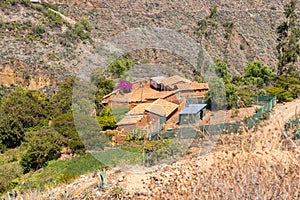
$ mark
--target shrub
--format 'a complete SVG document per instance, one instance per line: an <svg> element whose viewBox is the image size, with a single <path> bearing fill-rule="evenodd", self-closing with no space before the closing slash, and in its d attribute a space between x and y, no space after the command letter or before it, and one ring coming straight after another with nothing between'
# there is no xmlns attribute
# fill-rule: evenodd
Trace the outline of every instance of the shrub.
<svg viewBox="0 0 300 200"><path fill-rule="evenodd" d="M81 40L84 44L89 39L90 41L91 37L91 30L92 28L88 21L86 19L82 19L78 22L77 22L73 28L69 29L63 34L64 38L65 39L60 42L66 46L71 46L74 44L75 44Z"/></svg>
<svg viewBox="0 0 300 200"><path fill-rule="evenodd" d="M108 72L113 73L111 74L117 78L119 78L125 75L127 70L131 69L133 66L133 61L131 59L125 58L121 58L116 60L111 63L110 64L107 69Z"/></svg>
<svg viewBox="0 0 300 200"><path fill-rule="evenodd" d="M52 28L59 27L64 24L66 23L59 14L56 13L48 9L44 14L48 17L49 21L49 26Z"/></svg>
<svg viewBox="0 0 300 200"><path fill-rule="evenodd" d="M28 149L26 153L22 156L21 165L23 168L23 172L26 173L30 171L31 169L36 170L44 166L45 166L46 162L55 159L59 158L62 146L62 138L54 129L47 127L46 127L36 130L25 133L25 140L28 146Z"/></svg>
<svg viewBox="0 0 300 200"><path fill-rule="evenodd" d="M41 37L45 32L45 27L42 25L33 25L32 30L33 35L38 36L36 37Z"/></svg>
<svg viewBox="0 0 300 200"><path fill-rule="evenodd" d="M13 148L20 145L23 140L24 134L26 129L42 124L45 119L47 114L45 109L48 102L46 95L35 91L28 91L18 87L15 91L9 94L1 99L0 110L0 141L1 139L3 144L9 148Z"/></svg>
<svg viewBox="0 0 300 200"><path fill-rule="evenodd" d="M8 163L10 164L1 165L0 168L0 175L1 179L0 184L0 194L10 189L13 189L16 185L17 184L15 180L14 179L18 178L19 175L22 174L22 170L21 166L17 163Z"/></svg>
<svg viewBox="0 0 300 200"><path fill-rule="evenodd" d="M259 61L252 61L254 62L249 62L249 64L244 68L245 72L245 77L248 78L253 79L255 83L256 82L261 86L266 85L272 80L274 79L275 75L272 70L265 66Z"/></svg>
<svg viewBox="0 0 300 200"><path fill-rule="evenodd" d="M135 129L131 130L131 132L127 133L126 141L140 141L144 140L145 136L146 138L147 133L144 131L138 129Z"/></svg>
<svg viewBox="0 0 300 200"><path fill-rule="evenodd" d="M238 110L240 109L234 108L232 109L231 118L237 117L240 111Z"/></svg>
<svg viewBox="0 0 300 200"><path fill-rule="evenodd" d="M145 163L149 166L155 165L161 162L167 162L167 163L175 161L178 156L182 155L182 154L187 148L187 146L179 141L175 140L171 140L173 141L167 141L167 145L161 148L151 152L149 152L146 154Z"/></svg>
<svg viewBox="0 0 300 200"><path fill-rule="evenodd" d="M114 116L100 116L98 117L97 118L98 122L101 128L101 129L105 131L105 130L112 129L116 128L116 122Z"/></svg>
<svg viewBox="0 0 300 200"><path fill-rule="evenodd" d="M280 102L288 101L292 101L293 99L293 94L291 92L284 89L280 87L272 87L267 89L268 94L272 95L276 95L277 100Z"/></svg>

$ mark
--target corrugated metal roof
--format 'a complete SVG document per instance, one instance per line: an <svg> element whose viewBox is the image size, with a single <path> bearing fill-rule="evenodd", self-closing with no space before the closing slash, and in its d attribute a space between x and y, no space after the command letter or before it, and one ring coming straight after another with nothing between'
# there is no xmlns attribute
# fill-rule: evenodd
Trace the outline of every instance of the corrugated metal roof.
<svg viewBox="0 0 300 200"><path fill-rule="evenodd" d="M199 112L208 105L206 104L190 104L190 105L182 110L179 114L195 114Z"/></svg>
<svg viewBox="0 0 300 200"><path fill-rule="evenodd" d="M149 80L152 80L156 82L157 83L162 83L160 82L166 78L163 76L156 76L158 77L153 77Z"/></svg>

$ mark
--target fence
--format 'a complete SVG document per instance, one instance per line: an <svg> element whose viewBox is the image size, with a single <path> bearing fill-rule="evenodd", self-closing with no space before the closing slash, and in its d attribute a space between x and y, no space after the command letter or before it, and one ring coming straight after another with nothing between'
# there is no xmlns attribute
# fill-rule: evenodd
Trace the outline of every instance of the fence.
<svg viewBox="0 0 300 200"><path fill-rule="evenodd" d="M165 131L155 132L149 134L149 140L154 140L172 138L186 138L184 139L199 137L203 137L203 135L223 134L232 133L238 133L243 126L251 129L255 127L259 120L265 118L272 109L272 108L276 106L276 96L255 96L253 98L257 105L261 105L262 106L252 117L245 119L241 122L225 123L213 125L207 125L196 127L186 127L175 129Z"/></svg>

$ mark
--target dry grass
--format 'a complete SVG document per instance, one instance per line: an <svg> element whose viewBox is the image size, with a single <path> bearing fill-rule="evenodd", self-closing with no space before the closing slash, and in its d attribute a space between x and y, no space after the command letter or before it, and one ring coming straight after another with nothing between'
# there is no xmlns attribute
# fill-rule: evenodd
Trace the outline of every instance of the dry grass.
<svg viewBox="0 0 300 200"><path fill-rule="evenodd" d="M267 132L261 133L257 132L254 134L237 135L231 136L227 135L220 138L221 144L219 144L217 150L203 157L197 157L180 161L153 172L149 175L148 179L141 187L146 186L146 192L127 192L116 184L111 186L105 191L101 191L101 199L299 199L300 178L299 173L300 168L299 163L300 154L299 149L295 148L286 149L280 140L278 134ZM87 190L85 195L81 195L76 199L98 199L94 185ZM63 191L56 190L58 195L54 199L64 199ZM37 193L32 194L36 197ZM78 184L84 184L79 182Z"/></svg>
<svg viewBox="0 0 300 200"><path fill-rule="evenodd" d="M246 131L246 128L241 135L222 135L212 152L203 156L200 155L200 149L193 149L191 153L181 160L170 165L156 169L142 177L144 180L139 183L133 178L138 178L131 175L126 176L126 179L131 181L118 182L118 177L110 175L108 177L110 181L110 187L105 191L101 191L101 196L97 198L96 193L97 189L90 187L88 196L82 196L77 199L121 199L300 199L300 152L299 148L294 141L281 138L283 122L293 115L292 110L300 103L300 99L287 105L280 106L276 107L268 122L265 122L263 127L259 127L254 131ZM135 184L136 190L130 190L127 186L128 183ZM86 185L92 181L78 183L79 184ZM55 190L62 193L63 190Z"/></svg>
<svg viewBox="0 0 300 200"><path fill-rule="evenodd" d="M249 199L299 199L300 195L299 190L300 186L299 167L299 160L300 156L299 149L289 146L288 150L280 139L281 134L274 132L265 132L261 133L258 131L251 134L246 134L238 136L224 136L220 138L222 144L218 146L218 150L204 157L179 162L165 168L157 173L153 173L150 179L152 184L148 185L149 193L144 195L150 195L152 199L181 199L185 198L190 199Z"/></svg>

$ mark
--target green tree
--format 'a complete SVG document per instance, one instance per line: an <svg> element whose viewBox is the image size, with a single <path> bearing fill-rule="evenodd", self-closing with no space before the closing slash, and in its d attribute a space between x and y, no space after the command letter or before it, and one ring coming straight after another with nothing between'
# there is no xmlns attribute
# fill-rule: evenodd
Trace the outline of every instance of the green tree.
<svg viewBox="0 0 300 200"><path fill-rule="evenodd" d="M121 58L114 61L107 67L107 71L111 73L116 78L120 78L126 74L126 70L127 71L133 67L133 61L131 59L127 58Z"/></svg>
<svg viewBox="0 0 300 200"><path fill-rule="evenodd" d="M263 86L268 85L270 81L274 79L275 75L272 70L265 66L259 61L255 60L256 61L249 62L249 64L244 68L245 74L245 78L248 85L251 84L259 86Z"/></svg>
<svg viewBox="0 0 300 200"><path fill-rule="evenodd" d="M75 79L74 77L71 77L67 78L59 84L58 89L52 97L50 101L49 106L50 116L53 117L54 117L61 114L67 113L71 111L72 100L73 86L74 88Z"/></svg>
<svg viewBox="0 0 300 200"><path fill-rule="evenodd" d="M274 84L274 87L281 88L292 93L293 94L293 98L298 98L300 95L300 79L296 77L290 76L279 76L278 75L277 80Z"/></svg>
<svg viewBox="0 0 300 200"><path fill-rule="evenodd" d="M277 43L278 59L278 63L277 74L282 76L284 72L287 71L290 66L290 64L293 64L298 61L298 58L300 54L300 46L299 42L300 36L300 27L298 21L297 23L298 18L297 13L297 0L292 0L288 3L284 7L285 20L277 27L277 32L278 38L277 36L278 45Z"/></svg>
<svg viewBox="0 0 300 200"><path fill-rule="evenodd" d="M62 145L67 146L71 149L72 153L83 154L85 153L85 149L83 144L81 141L76 129L72 112L68 112L60 115L56 117L52 120L51 126L62 136Z"/></svg>
<svg viewBox="0 0 300 200"><path fill-rule="evenodd" d="M238 94L238 87L233 84L226 84L225 87L226 93L227 105L227 109L230 109L237 106Z"/></svg>
<svg viewBox="0 0 300 200"><path fill-rule="evenodd" d="M230 83L232 80L232 76L230 72L229 71L227 63L219 59L216 59L214 62L216 69L216 73L221 75L219 76L222 78L223 78L225 84L228 83Z"/></svg>
<svg viewBox="0 0 300 200"><path fill-rule="evenodd" d="M102 98L106 95L110 93L115 89L116 83L115 81L106 77L108 76L102 68L96 68L93 72L92 74L91 81L96 87L95 98L95 102L97 111L97 115L99 115L99 114L103 108L102 102Z"/></svg>
<svg viewBox="0 0 300 200"><path fill-rule="evenodd" d="M45 166L46 162L60 157L62 145L62 138L60 134L56 132L53 128L47 127L42 127L42 128L35 130L27 132L26 132L25 136L25 140L28 147L27 146L28 149L26 153L22 156L21 164L23 168L23 172L26 173L30 171L31 169L35 170Z"/></svg>
<svg viewBox="0 0 300 200"><path fill-rule="evenodd" d="M99 124L95 117L92 117L88 115L85 115L81 113L77 113L74 117L76 121L76 127L81 140L84 144L86 149L91 151L96 150L103 150L105 146L109 146L111 143L108 136L99 128ZM111 116L109 117L114 117L112 116Z"/></svg>
<svg viewBox="0 0 300 200"><path fill-rule="evenodd" d="M16 90L6 96L2 98L0 108L0 141L2 141L2 144L9 148L13 148L20 145L23 140L25 131L29 128L39 125L43 125L47 116L47 112L46 109L48 101L47 96L39 92L35 91L28 91L21 88L17 88Z"/></svg>
<svg viewBox="0 0 300 200"><path fill-rule="evenodd" d="M102 98L106 95L110 93L115 89L115 85L116 85L115 81L111 79L103 77L100 77L97 84L97 87L95 95L95 102L97 110L98 111L97 114L99 114L99 110L100 112L103 108L102 102Z"/></svg>

